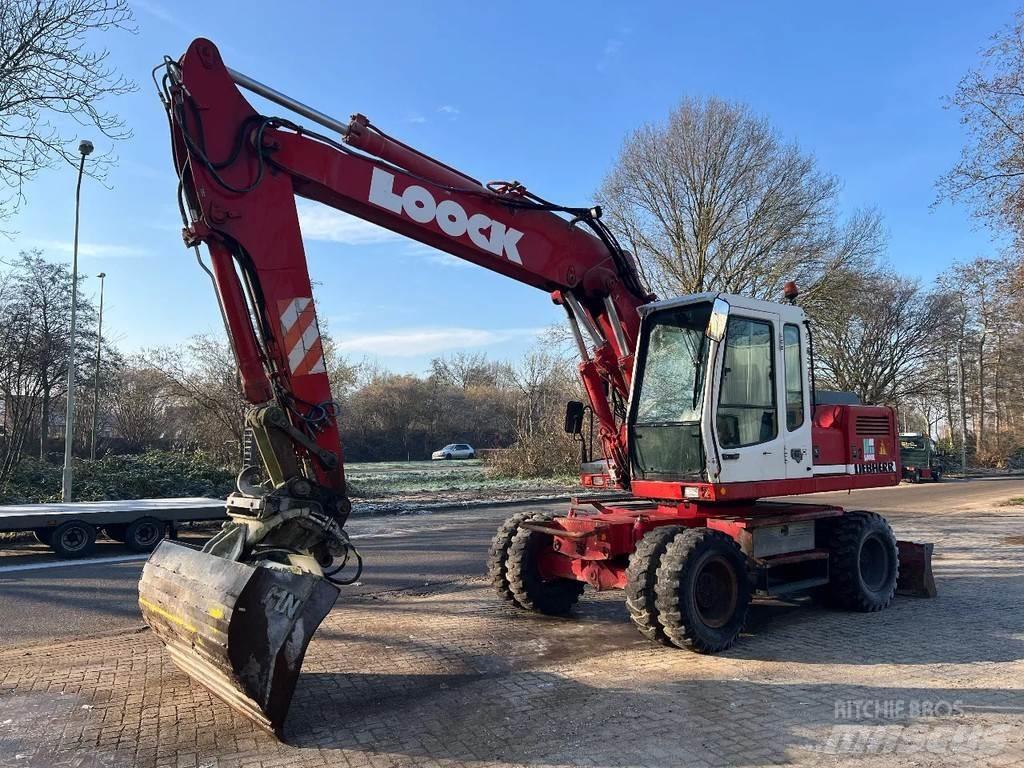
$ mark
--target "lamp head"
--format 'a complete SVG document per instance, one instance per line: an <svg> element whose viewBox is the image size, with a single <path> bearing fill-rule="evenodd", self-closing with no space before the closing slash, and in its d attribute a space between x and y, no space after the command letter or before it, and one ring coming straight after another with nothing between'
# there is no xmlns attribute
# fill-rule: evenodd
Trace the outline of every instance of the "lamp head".
<svg viewBox="0 0 1024 768"><path fill-rule="evenodd" d="M79 152L83 157L88 155L92 153L94 149L94 146L91 141L84 139L79 143Z"/></svg>

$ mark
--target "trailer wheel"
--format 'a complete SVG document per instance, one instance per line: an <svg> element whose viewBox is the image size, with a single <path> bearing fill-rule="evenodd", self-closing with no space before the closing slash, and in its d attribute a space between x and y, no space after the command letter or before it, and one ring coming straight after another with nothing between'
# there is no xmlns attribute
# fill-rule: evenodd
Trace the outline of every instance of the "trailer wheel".
<svg viewBox="0 0 1024 768"><path fill-rule="evenodd" d="M504 600L520 607L513 594L509 584L507 571L508 551L514 536L518 530L521 523L529 519L540 520L550 520L550 515L528 511L513 514L503 522L492 539L487 558L488 575L499 596Z"/></svg>
<svg viewBox="0 0 1024 768"><path fill-rule="evenodd" d="M626 604L631 620L643 635L653 641L666 645L672 644L666 635L659 619L656 591L657 571L664 553L672 539L685 529L680 526L664 525L647 532L638 543L630 558L626 574L626 584L625 588Z"/></svg>
<svg viewBox="0 0 1024 768"><path fill-rule="evenodd" d="M91 554L94 548L97 530L93 525L82 521L68 521L56 527L53 531L49 544L52 550L59 556L63 558L79 558Z"/></svg>
<svg viewBox="0 0 1024 768"><path fill-rule="evenodd" d="M127 528L124 541L131 550L137 552L151 552L164 537L166 524L152 517L143 517L132 522Z"/></svg>
<svg viewBox="0 0 1024 768"><path fill-rule="evenodd" d="M121 543L125 543L127 540L127 534L128 524L109 524L103 526L103 531L106 536L116 542Z"/></svg>
<svg viewBox="0 0 1024 768"><path fill-rule="evenodd" d="M52 535L55 529L53 528L38 528L33 530L33 534L38 543L49 545L52 538Z"/></svg>
<svg viewBox="0 0 1024 768"><path fill-rule="evenodd" d="M713 653L724 650L733 645L744 625L752 593L745 557L736 542L726 534L704 528L692 528L677 534L667 547L658 570L656 589L659 617L666 636L676 646L702 653Z"/></svg>
<svg viewBox="0 0 1024 768"><path fill-rule="evenodd" d="M829 544L831 581L828 587L829 602L838 607L864 612L879 611L888 606L895 595L899 570L898 551L895 536L887 521L876 513L864 511L848 511L833 524Z"/></svg>
<svg viewBox="0 0 1024 768"><path fill-rule="evenodd" d="M567 615L578 600L584 589L584 583L572 579L558 578L545 580L540 576L538 560L541 553L552 546L553 536L520 527L512 537L507 556L507 576L510 589L516 603L523 608L545 614L562 616Z"/></svg>

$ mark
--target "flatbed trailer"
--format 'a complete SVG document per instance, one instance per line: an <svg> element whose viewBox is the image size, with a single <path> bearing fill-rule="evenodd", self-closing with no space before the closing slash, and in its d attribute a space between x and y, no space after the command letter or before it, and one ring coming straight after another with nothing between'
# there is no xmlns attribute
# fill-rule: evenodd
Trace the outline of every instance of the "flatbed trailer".
<svg viewBox="0 0 1024 768"><path fill-rule="evenodd" d="M0 532L32 532L38 541L47 545L61 557L74 558L86 556L93 551L97 535L101 531L110 538L125 544L135 552L150 552L169 533L173 535L179 522L227 520L224 499L202 497L118 500L87 502L0 505Z"/></svg>

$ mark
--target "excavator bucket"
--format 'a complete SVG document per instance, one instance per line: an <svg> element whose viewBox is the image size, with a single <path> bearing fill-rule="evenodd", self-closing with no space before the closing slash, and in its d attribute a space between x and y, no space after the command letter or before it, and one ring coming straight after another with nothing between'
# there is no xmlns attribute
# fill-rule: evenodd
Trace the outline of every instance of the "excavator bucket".
<svg viewBox="0 0 1024 768"><path fill-rule="evenodd" d="M337 599L339 590L319 576L265 567L254 567L164 540L145 564L139 586L139 602L145 621L165 645L175 665L231 706L280 738L309 640Z"/></svg>

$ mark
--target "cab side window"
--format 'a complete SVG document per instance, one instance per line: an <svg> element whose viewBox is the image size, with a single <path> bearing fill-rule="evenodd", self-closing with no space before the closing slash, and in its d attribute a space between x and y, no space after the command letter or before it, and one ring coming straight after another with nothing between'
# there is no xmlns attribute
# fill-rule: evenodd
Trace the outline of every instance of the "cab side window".
<svg viewBox="0 0 1024 768"><path fill-rule="evenodd" d="M800 329L796 324L785 324L784 329L784 348L786 407L786 416L787 430L792 431L802 426L804 422L804 380L801 362L801 346Z"/></svg>
<svg viewBox="0 0 1024 768"><path fill-rule="evenodd" d="M774 439L779 434L774 379L774 355L772 326L768 321L732 316L728 321L725 352L717 416L717 432L721 448L734 448L766 442Z"/></svg>

